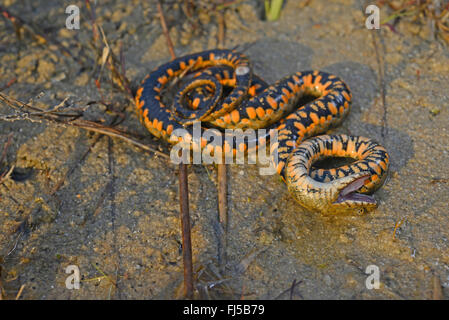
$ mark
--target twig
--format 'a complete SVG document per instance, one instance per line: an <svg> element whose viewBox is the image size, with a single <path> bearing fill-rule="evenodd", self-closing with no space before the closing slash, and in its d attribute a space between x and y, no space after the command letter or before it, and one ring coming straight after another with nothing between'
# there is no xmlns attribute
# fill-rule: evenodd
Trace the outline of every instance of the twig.
<svg viewBox="0 0 449 320"><path fill-rule="evenodd" d="M372 41L375 48L375 52L377 61L379 77L378 79L380 90L383 112L382 117L381 136L383 140L388 136L387 115L386 91L385 74L385 65L383 53L379 52L378 43L375 37L381 37L381 35L376 32L372 32ZM381 41L383 52L385 51L385 47L383 46L382 37Z"/></svg>
<svg viewBox="0 0 449 320"><path fill-rule="evenodd" d="M222 271L227 261L227 236L228 228L227 205L227 165L223 163L217 164L218 168L217 176L218 182L218 207L220 227L221 231L219 235L218 252L219 257L218 258ZM224 48L225 23L222 11L217 11L219 29L218 34L218 48Z"/></svg>
<svg viewBox="0 0 449 320"><path fill-rule="evenodd" d="M98 39L98 33L96 20L95 5L91 5L90 0L86 0L86 6L87 8L90 12L90 16L92 28L93 40L95 43Z"/></svg>
<svg viewBox="0 0 449 320"><path fill-rule="evenodd" d="M396 235L397 229L401 226L404 221L404 219L399 220L398 222L396 222L393 232L393 240L397 239L396 238Z"/></svg>
<svg viewBox="0 0 449 320"><path fill-rule="evenodd" d="M217 11L218 23L218 48L224 48L225 26L225 22L223 14L223 12L219 11Z"/></svg>
<svg viewBox="0 0 449 320"><path fill-rule="evenodd" d="M15 300L19 300L22 293L25 287L25 284L23 284L20 288L16 296Z"/></svg>
<svg viewBox="0 0 449 320"><path fill-rule="evenodd" d="M127 133L123 131L114 128L108 127L98 124L94 122L83 120L70 122L75 126L91 131L103 134L111 137L115 137L134 145L146 151L151 152L168 160L170 159L170 156L151 147L147 145L141 143L129 137Z"/></svg>
<svg viewBox="0 0 449 320"><path fill-rule="evenodd" d="M171 56L173 60L177 57L176 56L171 38L170 37L166 22L165 17L163 13L162 6L160 0L157 1L157 6L159 14L160 19L160 23L163 30L163 32L166 38L168 48Z"/></svg>
<svg viewBox="0 0 449 320"><path fill-rule="evenodd" d="M106 64L111 72L112 80L116 82L123 91L128 94L128 96L134 101L134 97L130 89L129 84L130 83L125 74L124 59L122 47L120 45L120 59L117 58L110 47L103 29L101 26L97 26L101 33L103 42L105 46L102 53L102 62L99 77L98 75L97 82L99 86L101 71Z"/></svg>
<svg viewBox="0 0 449 320"><path fill-rule="evenodd" d="M193 299L193 266L192 257L191 234L190 222L189 209L188 188L187 173L187 165L183 163L179 164L179 187L180 209L181 214L182 234L182 243L184 267L184 292L187 299Z"/></svg>
<svg viewBox="0 0 449 320"><path fill-rule="evenodd" d="M219 262L222 268L226 265L227 255L227 234L228 230L227 201L227 165L223 163L218 164L218 170L217 174L218 180L218 205L219 219L221 230L219 238Z"/></svg>
<svg viewBox="0 0 449 320"><path fill-rule="evenodd" d="M227 165L224 163L220 163L216 166L218 167L217 173L218 185L218 210L219 216L220 230L218 242L218 261L223 272L224 268L227 262L227 235L228 231L227 200ZM218 19L218 47L223 49L224 45L225 27L225 23L224 16L222 11L217 10L216 14Z"/></svg>
<svg viewBox="0 0 449 320"><path fill-rule="evenodd" d="M294 291L296 284L296 277L293 281L290 292L290 300L291 300L293 299Z"/></svg>
<svg viewBox="0 0 449 320"><path fill-rule="evenodd" d="M292 300L294 293L295 288L302 283L302 280L298 281L297 282L295 278L294 280L291 287L285 290L278 295L278 296L274 298L274 300L278 300L279 299L285 294L289 292L290 292L290 300ZM297 294L303 299L304 299L301 294Z"/></svg>
<svg viewBox="0 0 449 320"><path fill-rule="evenodd" d="M20 235L18 235L13 247L6 255L7 258L12 252L14 252L17 247L18 243L23 235L24 233L23 231L18 234Z"/></svg>
<svg viewBox="0 0 449 320"><path fill-rule="evenodd" d="M12 173L15 167L14 165L7 171L3 172L0 176L0 183L4 182L3 181L8 179Z"/></svg>
<svg viewBox="0 0 449 320"><path fill-rule="evenodd" d="M110 283L116 287L117 285L115 281L108 275L97 266L94 263L93 265L96 270L102 274L102 276L106 278Z"/></svg>
<svg viewBox="0 0 449 320"><path fill-rule="evenodd" d="M184 263L184 294L187 299L193 299L193 267L192 256L191 233L189 209L188 188L188 182L187 165L181 162L179 165L179 188L180 210L181 219L182 237L183 265ZM172 59L176 58L175 52L173 46L168 30L162 8L160 1L158 0L157 5L161 24Z"/></svg>

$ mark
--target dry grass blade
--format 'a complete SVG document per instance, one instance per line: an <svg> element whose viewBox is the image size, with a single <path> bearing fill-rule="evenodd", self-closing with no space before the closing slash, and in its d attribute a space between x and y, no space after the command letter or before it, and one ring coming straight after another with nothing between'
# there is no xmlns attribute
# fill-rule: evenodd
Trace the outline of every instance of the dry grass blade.
<svg viewBox="0 0 449 320"><path fill-rule="evenodd" d="M15 298L15 300L19 300L25 287L25 284L21 286Z"/></svg>

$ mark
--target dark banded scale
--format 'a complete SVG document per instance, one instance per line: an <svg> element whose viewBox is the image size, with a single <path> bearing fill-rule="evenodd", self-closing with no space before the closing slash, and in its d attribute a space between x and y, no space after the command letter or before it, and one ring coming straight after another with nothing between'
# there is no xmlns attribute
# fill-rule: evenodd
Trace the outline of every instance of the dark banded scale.
<svg viewBox="0 0 449 320"><path fill-rule="evenodd" d="M349 209L360 208L370 209L376 205L374 198L361 193L371 193L381 186L385 179L389 163L388 155L384 148L367 138L342 135L336 136L321 136L308 140L304 139L326 132L330 128L340 124L349 111L352 97L349 89L343 81L334 75L319 71L309 71L299 72L284 78L269 86L263 80L252 73L248 59L242 54L229 50L210 50L178 58L159 67L144 79L136 95L136 104L143 123L152 134L173 143L181 141L192 143L192 148L234 153L238 150L247 150L246 142L236 145L213 145L203 138L196 145L189 130L184 136L173 135L174 130L181 128L191 128L190 124L197 120L220 129L245 129L276 128L278 135L278 142L274 144L271 150L273 164L301 205L312 210L324 212L337 212ZM354 163L334 169L315 169L311 166L319 157L350 157L356 159ZM176 94L173 106L164 105L163 98L167 86L177 80L184 79L193 74ZM265 136L260 138L260 143L265 140Z"/></svg>
<svg viewBox="0 0 449 320"><path fill-rule="evenodd" d="M370 209L375 208L377 204L373 197L360 193L369 193L379 188L385 180L389 161L389 156L385 149L375 142L365 137L343 135L322 135L304 141L290 156L286 170L286 179L289 189L300 203L307 208L324 212L335 212L353 209ZM357 160L352 163L337 168L327 169L315 169L311 166L316 161L330 156L347 157Z"/></svg>

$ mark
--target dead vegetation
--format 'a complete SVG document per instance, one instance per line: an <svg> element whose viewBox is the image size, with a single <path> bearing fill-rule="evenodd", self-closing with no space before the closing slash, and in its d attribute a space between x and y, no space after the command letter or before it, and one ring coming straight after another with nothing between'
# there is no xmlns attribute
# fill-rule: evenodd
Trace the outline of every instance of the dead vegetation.
<svg viewBox="0 0 449 320"><path fill-rule="evenodd" d="M377 3L379 7L387 6L389 10L390 14L387 18L381 21L382 25L388 26L394 31L397 24L402 20L406 20L421 26L427 25L430 29L429 40L433 40L442 39L449 46L449 0L378 0Z"/></svg>

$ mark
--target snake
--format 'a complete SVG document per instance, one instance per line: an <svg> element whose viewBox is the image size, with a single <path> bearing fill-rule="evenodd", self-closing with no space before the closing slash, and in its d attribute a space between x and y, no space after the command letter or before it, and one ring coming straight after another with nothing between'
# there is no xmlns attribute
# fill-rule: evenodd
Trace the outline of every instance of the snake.
<svg viewBox="0 0 449 320"><path fill-rule="evenodd" d="M314 212L337 214L350 211L367 212L379 206L373 193L384 184L390 162L389 155L384 147L375 141L366 137L341 134L326 134L330 129L339 125L350 111L352 98L350 89L339 76L317 70L301 71L285 77L270 85L253 73L249 59L242 52L226 49L213 49L183 56L161 65L148 74L141 83L135 94L135 103L140 121L152 135L174 144L181 142L193 144L192 148L234 154L238 151L248 151L248 141L241 141L232 145L216 145L203 138L198 142L193 142L191 127L198 121L202 129L213 128L217 130L271 128L277 131L277 140L270 148L272 164L297 202L303 207ZM331 168L316 167L318 161L334 157L345 158L347 163ZM259 136L256 141L261 145L266 142L267 136ZM174 98L171 103L166 99L171 90ZM184 134L175 134L179 129L187 129Z"/></svg>

